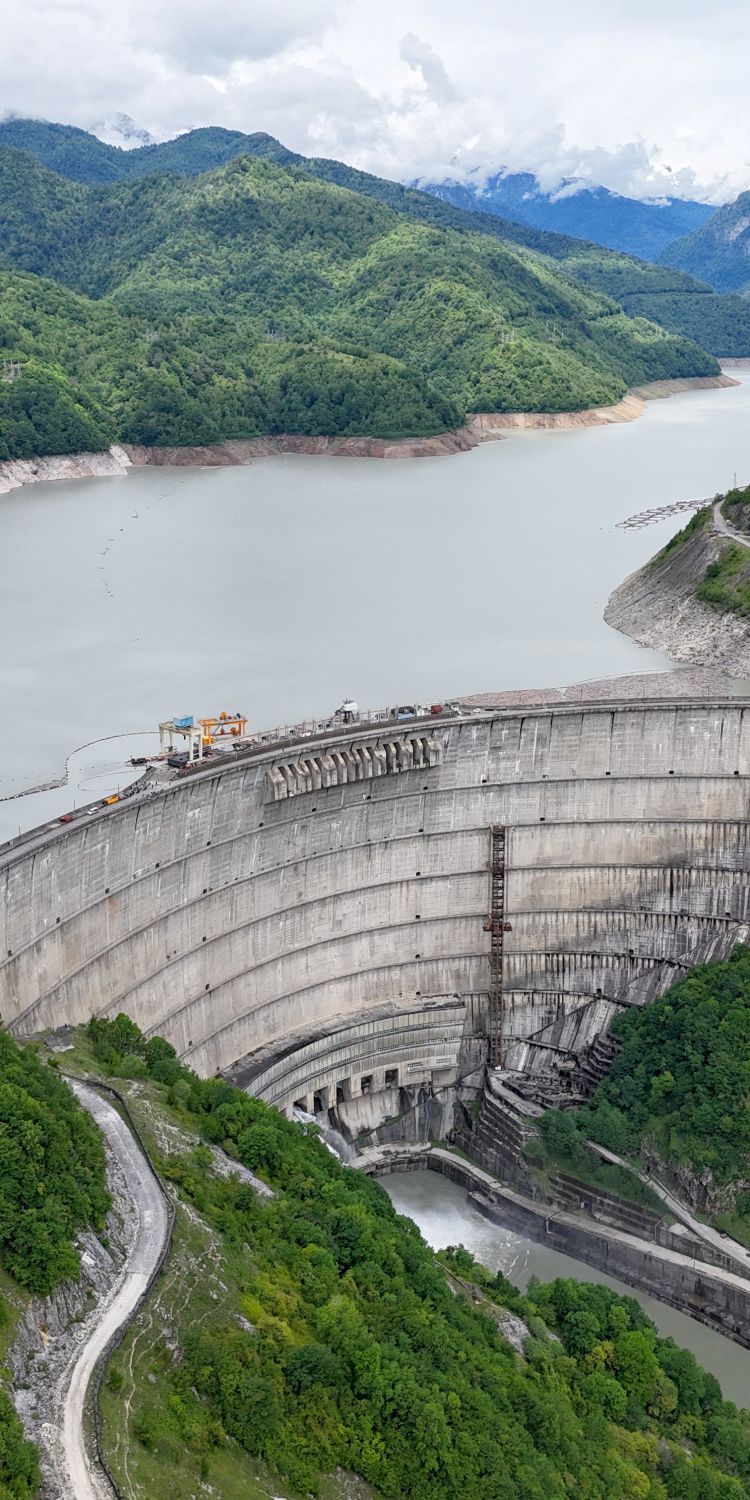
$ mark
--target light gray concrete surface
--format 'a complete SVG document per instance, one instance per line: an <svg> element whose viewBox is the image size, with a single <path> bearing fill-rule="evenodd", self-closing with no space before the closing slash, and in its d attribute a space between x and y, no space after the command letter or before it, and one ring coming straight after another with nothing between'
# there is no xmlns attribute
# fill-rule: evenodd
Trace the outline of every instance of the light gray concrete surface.
<svg viewBox="0 0 750 1500"><path fill-rule="evenodd" d="M419 1011L428 1001L461 1002L481 1017L488 986L489 824L508 825L505 968L507 1038L546 1038L570 1018L571 1046L582 1047L625 998L649 999L657 982L675 980L694 960L728 953L750 915L750 706L707 700L574 704L470 713L438 724L440 763L266 800L266 774L275 764L274 752L208 770L66 828L60 826L0 851L0 1017L16 1035L125 1010L149 1033L164 1033L199 1074L209 1075L265 1048L280 1049L384 1015ZM374 736L370 727L338 737L340 752Z"/></svg>
<svg viewBox="0 0 750 1500"><path fill-rule="evenodd" d="M682 1222L699 1238L737 1263L744 1271L746 1277L750 1273L750 1251L729 1236L718 1231L694 1216L681 1199L652 1175L647 1175L624 1158L593 1141L587 1141L588 1146L604 1160L622 1167L637 1177L653 1191L677 1217Z"/></svg>
<svg viewBox="0 0 750 1500"><path fill-rule="evenodd" d="M115 1157L125 1177L138 1210L138 1228L135 1242L109 1302L102 1307L88 1339L72 1365L63 1416L63 1453L69 1500L111 1500L112 1491L101 1469L92 1461L86 1446L83 1417L87 1391L97 1362L113 1336L129 1318L142 1296L162 1252L168 1232L168 1216L164 1198L151 1169L133 1135L113 1105L86 1084L74 1082L71 1086L81 1104L87 1109L103 1132L108 1149Z"/></svg>

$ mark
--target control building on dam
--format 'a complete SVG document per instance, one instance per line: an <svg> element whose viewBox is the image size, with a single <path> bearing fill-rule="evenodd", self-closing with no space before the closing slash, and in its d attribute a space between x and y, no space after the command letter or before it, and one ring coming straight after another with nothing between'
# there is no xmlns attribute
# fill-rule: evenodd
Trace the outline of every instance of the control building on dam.
<svg viewBox="0 0 750 1500"><path fill-rule="evenodd" d="M649 1000L697 962L724 956L747 934L749 884L750 710L741 701L675 700L500 709L389 725L363 725L292 748L272 747L142 791L116 806L20 837L0 852L0 1017L17 1037L125 1010L146 1033L164 1035L201 1076L230 1070L250 1091L282 1108L337 1109L350 1130L372 1129L412 1099L447 1095L458 1081L480 1078L485 1060L543 1079L576 1069L619 1007Z"/></svg>

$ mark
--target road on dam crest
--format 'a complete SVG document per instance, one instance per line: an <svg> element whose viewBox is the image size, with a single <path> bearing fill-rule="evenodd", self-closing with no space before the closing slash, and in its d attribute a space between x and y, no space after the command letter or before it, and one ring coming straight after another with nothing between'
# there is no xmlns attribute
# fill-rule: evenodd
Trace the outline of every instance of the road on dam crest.
<svg viewBox="0 0 750 1500"><path fill-rule="evenodd" d="M72 1500L112 1500L112 1491L105 1475L92 1464L86 1449L83 1415L87 1391L97 1362L113 1336L129 1319L142 1297L159 1262L169 1231L169 1220L166 1202L152 1169L130 1130L113 1105L84 1083L73 1082L71 1086L79 1101L93 1117L124 1176L138 1215L136 1236L124 1267L108 1301L103 1304L86 1343L80 1352L70 1373L69 1387L65 1399L63 1423L63 1449L67 1496Z"/></svg>

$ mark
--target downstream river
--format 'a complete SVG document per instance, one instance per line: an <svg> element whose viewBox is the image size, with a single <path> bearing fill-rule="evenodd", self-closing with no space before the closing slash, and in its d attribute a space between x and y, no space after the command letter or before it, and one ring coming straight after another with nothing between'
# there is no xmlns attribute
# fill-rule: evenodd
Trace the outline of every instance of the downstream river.
<svg viewBox="0 0 750 1500"><path fill-rule="evenodd" d="M243 710L256 728L333 710L349 694L364 707L523 686L556 686L599 676L663 668L665 661L604 625L601 613L611 590L687 519L675 515L642 530L623 531L615 524L652 506L713 493L750 474L750 372L740 372L737 388L694 392L649 404L644 418L629 424L577 431L520 433L451 458L385 461L319 457L272 457L234 470L140 469L121 477L37 485L0 497L0 545L3 567L0 628L6 647L0 659L0 798L59 778L68 754L105 736L151 730L172 714ZM39 799L0 803L0 839L116 785L127 755L148 742L93 744L74 759L69 787Z"/></svg>
<svg viewBox="0 0 750 1500"><path fill-rule="evenodd" d="M624 1295L635 1296L663 1336L671 1336L678 1345L691 1349L700 1363L719 1379L725 1397L744 1407L750 1405L750 1352L667 1305L575 1260L486 1221L468 1201L464 1190L431 1170L389 1175L380 1180L398 1212L412 1218L434 1250L461 1243L491 1271L500 1270L520 1289L524 1289L532 1275L546 1281L561 1277L604 1283Z"/></svg>

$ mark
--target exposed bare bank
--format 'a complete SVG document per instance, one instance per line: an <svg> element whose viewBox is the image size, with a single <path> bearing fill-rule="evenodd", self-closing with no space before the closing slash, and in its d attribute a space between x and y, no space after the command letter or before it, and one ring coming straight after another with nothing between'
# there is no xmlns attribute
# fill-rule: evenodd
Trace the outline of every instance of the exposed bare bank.
<svg viewBox="0 0 750 1500"><path fill-rule="evenodd" d="M750 677L750 623L734 613L723 613L695 598L695 589L703 578L708 564L716 560L726 543L714 531L700 531L679 546L660 563L652 563L630 575L611 595L603 615L607 622L639 643L662 652L674 661L714 668L731 677Z"/></svg>
<svg viewBox="0 0 750 1500"><path fill-rule="evenodd" d="M693 390L730 387L739 383L725 375L662 381L633 389L621 401L609 406L573 412L553 413L471 413L463 427L428 437L393 439L369 437L342 437L282 435L191 446L158 446L114 445L108 451L0 462L0 495L30 483L122 474L133 465L212 467L242 466L258 458L281 454L325 455L386 459L446 456L471 450L480 443L501 439L511 430L528 429L564 430L593 427L634 420L642 415L647 401Z"/></svg>

